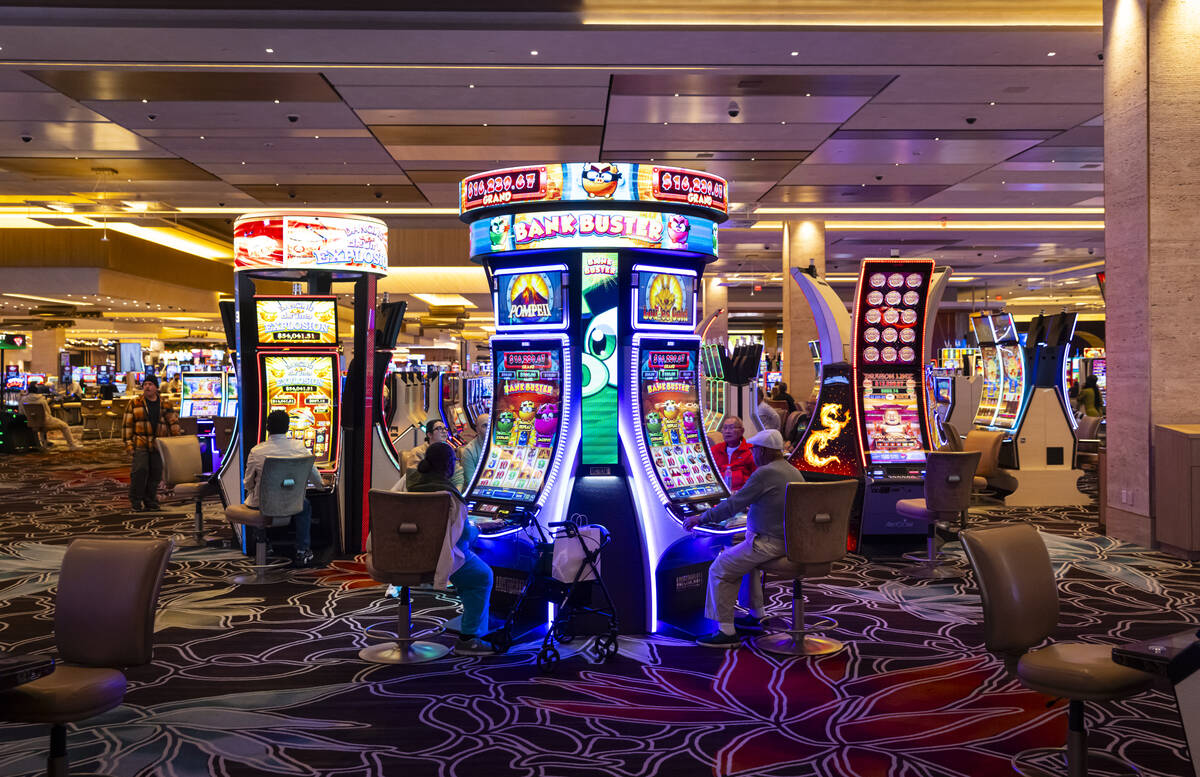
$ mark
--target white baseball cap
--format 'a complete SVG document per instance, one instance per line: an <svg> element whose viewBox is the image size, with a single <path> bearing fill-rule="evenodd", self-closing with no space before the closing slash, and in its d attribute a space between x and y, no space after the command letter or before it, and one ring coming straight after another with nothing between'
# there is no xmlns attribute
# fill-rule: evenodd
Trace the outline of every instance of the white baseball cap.
<svg viewBox="0 0 1200 777"><path fill-rule="evenodd" d="M780 432L775 429L765 429L750 437L747 441L750 445L778 451L784 450L784 441Z"/></svg>

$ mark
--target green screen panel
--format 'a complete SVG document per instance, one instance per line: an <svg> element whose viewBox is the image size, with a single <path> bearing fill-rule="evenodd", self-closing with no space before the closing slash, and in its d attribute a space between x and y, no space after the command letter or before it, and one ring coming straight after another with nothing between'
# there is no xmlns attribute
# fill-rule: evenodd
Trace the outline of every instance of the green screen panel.
<svg viewBox="0 0 1200 777"><path fill-rule="evenodd" d="M582 365L581 462L584 466L597 465L614 465L618 463L618 430L617 426L619 361L617 333L618 325L617 311L619 298L618 279L618 253L583 253L582 258L582 283L579 284L582 337Z"/></svg>

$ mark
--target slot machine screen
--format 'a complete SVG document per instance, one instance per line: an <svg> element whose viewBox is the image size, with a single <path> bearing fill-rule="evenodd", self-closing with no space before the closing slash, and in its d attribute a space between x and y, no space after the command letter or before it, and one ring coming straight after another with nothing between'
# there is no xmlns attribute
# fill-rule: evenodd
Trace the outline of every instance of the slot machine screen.
<svg viewBox="0 0 1200 777"><path fill-rule="evenodd" d="M925 457L918 394L920 390L919 382L913 374L902 372L871 372L863 377L863 404L866 451L871 464L907 464L925 462Z"/></svg>
<svg viewBox="0 0 1200 777"><path fill-rule="evenodd" d="M1106 402L1106 359L1100 358L1091 360L1091 374L1097 377L1097 385L1101 393L1102 401Z"/></svg>
<svg viewBox="0 0 1200 777"><path fill-rule="evenodd" d="M21 372L18 365L7 365L5 370L4 381L4 391L24 391L26 387L25 378Z"/></svg>
<svg viewBox="0 0 1200 777"><path fill-rule="evenodd" d="M519 271L496 273L497 288L495 300L497 328L520 327L525 330L535 329L561 329L566 323L566 306L564 302L564 269L526 268Z"/></svg>
<svg viewBox="0 0 1200 777"><path fill-rule="evenodd" d="M725 495L726 491L710 461L699 411L697 383L699 379L695 349L684 347L659 347L644 345L639 356L639 393L641 430L654 471L668 498L674 502L686 502L709 499Z"/></svg>
<svg viewBox="0 0 1200 777"><path fill-rule="evenodd" d="M236 373L232 370L229 370L224 373L225 378L224 401L221 415L229 417L235 415L238 403L238 382Z"/></svg>
<svg viewBox="0 0 1200 777"><path fill-rule="evenodd" d="M636 317L636 327L669 328L678 328L690 331L695 325L696 277L689 274L634 268L638 271Z"/></svg>
<svg viewBox="0 0 1200 777"><path fill-rule="evenodd" d="M96 380L99 385L106 385L112 383L113 377L107 365L97 365Z"/></svg>
<svg viewBox="0 0 1200 777"><path fill-rule="evenodd" d="M83 368L77 374L77 378L82 386L93 386L97 384L97 376L94 370Z"/></svg>
<svg viewBox="0 0 1200 777"><path fill-rule="evenodd" d="M28 390L32 390L35 385L42 385L46 384L47 375L43 373L28 373L26 376L26 384Z"/></svg>
<svg viewBox="0 0 1200 777"><path fill-rule="evenodd" d="M284 297L255 297L255 303L259 345L264 346L337 346L337 314L335 297L316 297L288 296Z"/></svg>
<svg viewBox="0 0 1200 777"><path fill-rule="evenodd" d="M562 353L560 349L497 348L495 352L495 387L489 444L470 496L529 504L535 503L549 472L560 431L563 376Z"/></svg>
<svg viewBox="0 0 1200 777"><path fill-rule="evenodd" d="M340 380L336 354L305 354L262 354L264 403L259 440L265 438L265 423L267 414L278 409L286 411L291 419L288 436L302 441L316 458L316 464L319 469L327 470L337 466L337 409L339 398Z"/></svg>
<svg viewBox="0 0 1200 777"><path fill-rule="evenodd" d="M1020 414L1020 409L1023 401L1026 381L1023 349L1018 343L998 345L996 360L1001 366L999 393L993 424L998 428L1010 430L1015 428Z"/></svg>
<svg viewBox="0 0 1200 777"><path fill-rule="evenodd" d="M219 416L221 412L223 389L223 377L221 373L213 372L191 372L183 375L181 379L182 385L180 407L180 417L211 418Z"/></svg>

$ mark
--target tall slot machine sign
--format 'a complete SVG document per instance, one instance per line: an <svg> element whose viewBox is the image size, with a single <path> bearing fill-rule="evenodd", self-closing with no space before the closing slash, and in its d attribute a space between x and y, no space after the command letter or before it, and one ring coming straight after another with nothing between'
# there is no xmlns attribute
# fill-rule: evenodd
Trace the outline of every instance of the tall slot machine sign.
<svg viewBox="0 0 1200 777"><path fill-rule="evenodd" d="M930 439L923 363L927 301L934 269L933 259L865 259L861 267L853 324L853 389L859 446L866 479L860 528L860 547L866 554L914 550L922 544L927 526L896 514L895 503L900 499L923 498L923 478Z"/></svg>

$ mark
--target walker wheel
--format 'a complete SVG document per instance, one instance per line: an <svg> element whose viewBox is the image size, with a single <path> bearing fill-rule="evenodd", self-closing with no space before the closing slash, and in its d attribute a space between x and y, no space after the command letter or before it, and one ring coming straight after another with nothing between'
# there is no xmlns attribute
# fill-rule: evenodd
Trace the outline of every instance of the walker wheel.
<svg viewBox="0 0 1200 777"><path fill-rule="evenodd" d="M607 634L597 637L594 650L597 658L601 660L609 660L615 656L618 652L617 636L613 634Z"/></svg>
<svg viewBox="0 0 1200 777"><path fill-rule="evenodd" d="M536 660L539 670L545 672L551 671L560 658L558 651L552 647L547 647L538 652Z"/></svg>
<svg viewBox="0 0 1200 777"><path fill-rule="evenodd" d="M574 640L575 636L569 625L565 624L555 625L553 632L553 638L563 644L568 644Z"/></svg>

